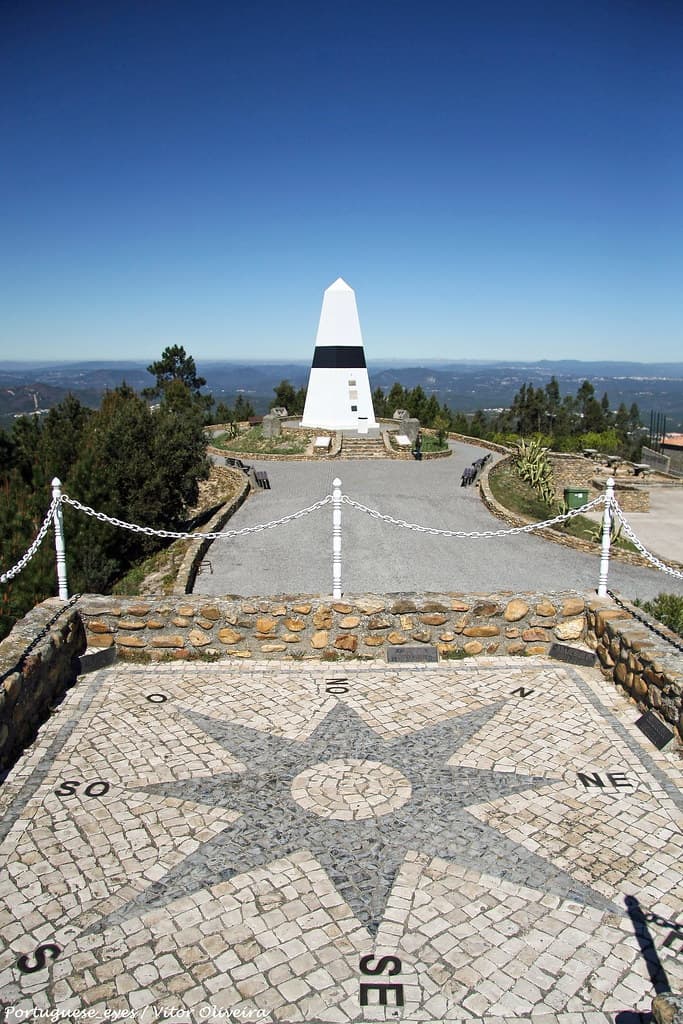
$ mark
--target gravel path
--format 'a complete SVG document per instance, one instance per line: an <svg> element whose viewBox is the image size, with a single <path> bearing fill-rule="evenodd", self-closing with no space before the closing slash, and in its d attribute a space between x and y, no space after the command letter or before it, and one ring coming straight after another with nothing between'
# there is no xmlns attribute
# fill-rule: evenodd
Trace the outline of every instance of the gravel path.
<svg viewBox="0 0 683 1024"><path fill-rule="evenodd" d="M596 590L600 558L527 535L490 539L462 540L426 536L381 522L345 505L342 514L342 583L344 592L458 591L462 592ZM386 514L424 525L450 529L479 530L499 529L503 525L483 506L476 487L460 488L462 470L486 451L473 446L452 442L453 457L429 461L372 460L320 462L253 462L257 469L266 469L273 489L254 493L230 521L231 529L268 522L312 504L332 491L333 478L340 476L343 493ZM331 505L301 520L245 538L214 542L207 555L215 571L198 576L194 592L210 595L270 595L284 593L331 593ZM608 586L629 599L651 597L662 591L683 594L683 582L656 570L635 567L612 560Z"/></svg>

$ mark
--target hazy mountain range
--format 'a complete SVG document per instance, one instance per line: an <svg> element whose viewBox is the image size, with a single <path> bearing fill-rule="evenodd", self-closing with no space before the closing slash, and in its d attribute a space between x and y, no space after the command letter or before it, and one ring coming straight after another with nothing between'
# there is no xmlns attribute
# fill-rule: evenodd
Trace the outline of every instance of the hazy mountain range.
<svg viewBox="0 0 683 1024"><path fill-rule="evenodd" d="M496 409L508 406L523 382L542 387L554 375L558 378L561 394L574 393L586 378L593 383L598 399L606 391L613 409L623 400L628 406L637 401L646 426L652 410L667 416L667 430L683 430L683 363L584 362L571 360L527 362L448 361L402 362L376 361L369 366L371 385L388 391L396 380L410 389L419 384L428 395L435 392L440 402L445 402L455 411L471 412L477 409ZM39 363L0 360L0 423L8 428L16 415L47 410L71 391L85 404L96 407L104 390L116 387L124 380L137 391L154 383L143 362L96 361ZM298 388L308 383L309 362L288 362L204 361L198 358L196 367L216 400L232 404L239 392L248 397L258 414L266 411L273 397L273 388L285 378Z"/></svg>

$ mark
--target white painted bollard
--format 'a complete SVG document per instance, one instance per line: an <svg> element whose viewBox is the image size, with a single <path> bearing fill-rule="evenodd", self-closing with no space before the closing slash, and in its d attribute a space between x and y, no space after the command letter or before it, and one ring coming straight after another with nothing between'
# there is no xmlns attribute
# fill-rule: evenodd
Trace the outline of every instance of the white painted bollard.
<svg viewBox="0 0 683 1024"><path fill-rule="evenodd" d="M65 545L64 541L62 508L61 503L56 506L53 515L53 519L55 539L58 592L58 596L64 600L68 599L68 588L65 555ZM61 498L61 481L56 476L52 481L52 492L53 500Z"/></svg>
<svg viewBox="0 0 683 1024"><path fill-rule="evenodd" d="M341 508L341 499L342 495L341 488L342 482L338 477L333 480L332 505L332 573L333 581L332 596L338 600L342 595L342 589L341 540L341 519L342 515Z"/></svg>
<svg viewBox="0 0 683 1024"><path fill-rule="evenodd" d="M611 540L612 506L615 482L613 477L609 477L606 482L605 503L602 526L601 551L598 591L598 597L607 597L607 585L609 566L610 546Z"/></svg>

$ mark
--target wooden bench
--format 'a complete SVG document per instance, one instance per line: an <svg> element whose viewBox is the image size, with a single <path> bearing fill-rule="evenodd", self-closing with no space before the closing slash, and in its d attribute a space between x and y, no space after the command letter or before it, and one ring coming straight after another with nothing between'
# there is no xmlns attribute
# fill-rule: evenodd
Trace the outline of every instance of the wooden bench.
<svg viewBox="0 0 683 1024"><path fill-rule="evenodd" d="M251 465L245 464L239 459L230 457L226 457L225 462L226 466L233 468L237 468L243 471L248 474L252 469Z"/></svg>
<svg viewBox="0 0 683 1024"><path fill-rule="evenodd" d="M212 562L207 559L200 561L197 571L198 575L203 573L207 571L211 574L213 574L213 569Z"/></svg>
<svg viewBox="0 0 683 1024"><path fill-rule="evenodd" d="M258 486L264 489L271 489L271 486L268 477L267 473L264 471L254 471L254 475L256 482Z"/></svg>

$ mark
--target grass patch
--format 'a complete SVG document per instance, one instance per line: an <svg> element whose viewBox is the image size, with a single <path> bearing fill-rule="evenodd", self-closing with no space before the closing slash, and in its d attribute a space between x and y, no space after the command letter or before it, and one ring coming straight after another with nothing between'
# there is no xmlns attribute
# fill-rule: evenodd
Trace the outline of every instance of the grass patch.
<svg viewBox="0 0 683 1024"><path fill-rule="evenodd" d="M440 443L438 437L435 435L423 433L422 438L422 452L425 453L439 452L448 450L448 445L446 442Z"/></svg>
<svg viewBox="0 0 683 1024"><path fill-rule="evenodd" d="M510 460L496 464L490 471L488 480L491 491L495 499L507 509L517 514L525 516L535 521L540 521L551 517L557 512L541 499L529 483L521 479L516 472Z"/></svg>
<svg viewBox="0 0 683 1024"><path fill-rule="evenodd" d="M313 435L307 431L284 431L279 436L272 438L264 438L261 425L243 431L235 437L230 437L227 433L218 435L212 441L213 446L227 453L238 455L299 455L305 453Z"/></svg>

